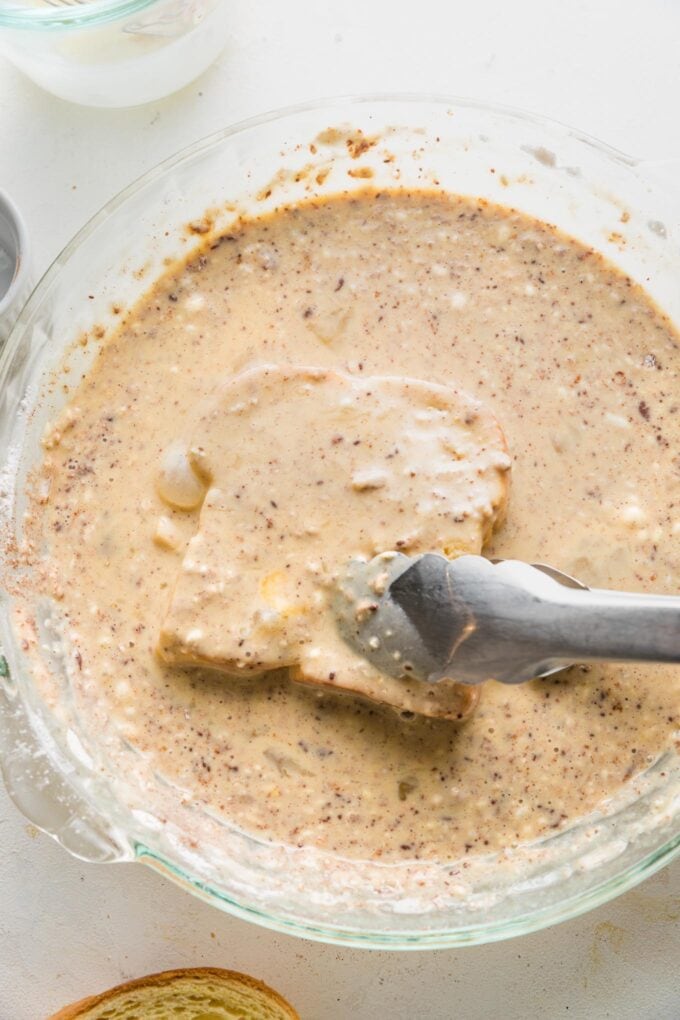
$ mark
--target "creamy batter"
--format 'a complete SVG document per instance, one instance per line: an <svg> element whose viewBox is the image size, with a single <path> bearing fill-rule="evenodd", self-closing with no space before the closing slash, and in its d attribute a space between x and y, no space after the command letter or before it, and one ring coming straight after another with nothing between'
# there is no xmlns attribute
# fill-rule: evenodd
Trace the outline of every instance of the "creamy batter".
<svg viewBox="0 0 680 1020"><path fill-rule="evenodd" d="M158 640L192 538L197 534L206 481L187 476L183 459L215 390L254 365L313 366L356 380L377 376L418 379L470 395L500 422L512 457L512 492L505 520L486 546L487 554L551 563L593 585L674 594L680 577L678 336L641 290L596 254L541 223L497 207L429 193L368 193L285 210L239 228L166 274L102 348L94 367L73 392L71 405L49 433L27 525L43 592L55 599L73 666L72 696L89 731L124 739L184 798L264 837L384 860L421 857L448 859L519 843L568 824L591 810L659 756L678 730L679 670L660 666L577 666L558 677L510 688L488 683L466 722L404 714L361 697L295 683L286 669L238 677L161 661ZM38 640L32 628L34 593L26 592L23 626L28 645ZM278 504L291 496L289 485L265 495Z"/></svg>

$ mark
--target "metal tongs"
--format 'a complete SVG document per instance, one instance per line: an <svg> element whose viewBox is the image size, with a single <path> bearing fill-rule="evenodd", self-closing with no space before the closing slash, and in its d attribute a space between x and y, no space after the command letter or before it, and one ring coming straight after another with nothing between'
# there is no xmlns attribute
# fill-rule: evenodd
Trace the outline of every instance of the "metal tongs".
<svg viewBox="0 0 680 1020"><path fill-rule="evenodd" d="M553 567L510 560L492 561L480 556L465 555L453 560L432 553L413 558L391 551L367 561L352 561L336 589L334 607L343 639L382 672L395 677L413 677L432 684L446 677L467 684L477 684L490 679L511 684L549 675L578 662L607 661L680 663L680 596L651 595L592 589Z"/></svg>

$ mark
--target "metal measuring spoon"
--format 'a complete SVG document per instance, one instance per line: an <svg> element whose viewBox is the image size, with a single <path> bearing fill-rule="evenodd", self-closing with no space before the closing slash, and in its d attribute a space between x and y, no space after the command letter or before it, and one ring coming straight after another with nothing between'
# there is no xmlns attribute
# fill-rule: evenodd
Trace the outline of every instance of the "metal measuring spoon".
<svg viewBox="0 0 680 1020"><path fill-rule="evenodd" d="M391 551L367 561L352 561L336 589L333 604L342 638L383 673L397 677L413 677L431 683L447 678L472 685L491 679L505 683L518 683L559 671L579 661L680 662L680 596L646 595L591 589L553 567L510 560L492 561L480 556L465 555L451 561L438 554L426 554L413 558Z"/></svg>

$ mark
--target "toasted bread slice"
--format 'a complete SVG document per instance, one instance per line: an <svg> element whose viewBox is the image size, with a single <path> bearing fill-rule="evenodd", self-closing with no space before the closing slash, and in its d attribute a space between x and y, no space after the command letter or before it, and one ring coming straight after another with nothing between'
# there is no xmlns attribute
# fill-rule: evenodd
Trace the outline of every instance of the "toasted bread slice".
<svg viewBox="0 0 680 1020"><path fill-rule="evenodd" d="M355 377L324 369L266 365L241 374L222 387L196 423L185 460L206 487L197 531L189 544L159 636L158 655L169 664L214 668L233 675L253 675L288 666L293 678L377 700L399 710L460 720L470 714L477 696L451 683L426 690L420 685L383 676L344 643L337 631L328 598L348 561L395 549L412 555L435 550L449 556L478 552L503 514L507 496L510 462L503 433L492 413L472 397L451 387L398 377Z"/></svg>
<svg viewBox="0 0 680 1020"><path fill-rule="evenodd" d="M49 1020L207 1020L300 1020L298 1013L276 992L258 980L237 972L215 968L192 968L167 971L147 976L115 987L101 994L84 999L65 1007Z"/></svg>

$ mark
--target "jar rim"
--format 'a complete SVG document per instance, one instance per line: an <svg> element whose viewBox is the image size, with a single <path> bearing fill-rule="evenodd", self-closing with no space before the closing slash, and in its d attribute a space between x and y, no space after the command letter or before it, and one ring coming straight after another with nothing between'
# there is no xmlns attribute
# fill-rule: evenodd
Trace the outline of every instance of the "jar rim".
<svg viewBox="0 0 680 1020"><path fill-rule="evenodd" d="M145 9L160 2L160 0L62 0L63 6L56 0L43 0L42 6L30 7L18 2L9 2L0 0L0 28L49 30L53 29L86 28L115 20Z"/></svg>

